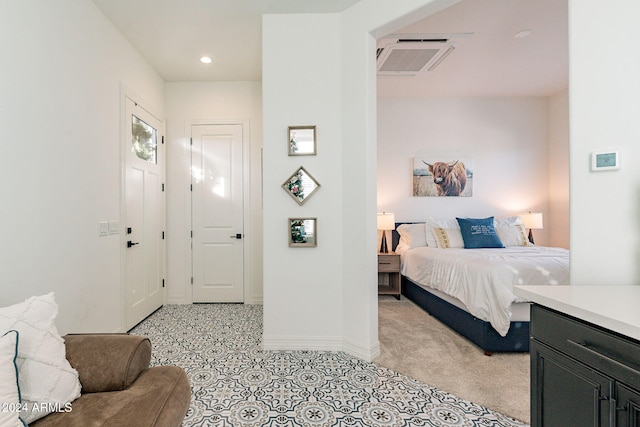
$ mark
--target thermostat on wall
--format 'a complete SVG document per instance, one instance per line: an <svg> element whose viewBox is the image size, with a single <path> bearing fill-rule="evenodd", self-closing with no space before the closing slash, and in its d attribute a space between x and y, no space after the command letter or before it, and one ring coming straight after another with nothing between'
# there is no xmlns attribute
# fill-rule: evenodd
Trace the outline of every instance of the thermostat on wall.
<svg viewBox="0 0 640 427"><path fill-rule="evenodd" d="M599 152L593 152L591 155L591 171L597 171L616 170L620 168L619 159L619 151L601 151Z"/></svg>

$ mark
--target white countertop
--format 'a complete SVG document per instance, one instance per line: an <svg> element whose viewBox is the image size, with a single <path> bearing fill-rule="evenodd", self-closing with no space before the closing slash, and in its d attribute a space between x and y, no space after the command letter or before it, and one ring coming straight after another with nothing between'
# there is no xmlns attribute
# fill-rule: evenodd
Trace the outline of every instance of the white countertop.
<svg viewBox="0 0 640 427"><path fill-rule="evenodd" d="M547 307L597 325L640 341L640 286L515 286L514 293L518 296L526 299L539 305Z"/></svg>

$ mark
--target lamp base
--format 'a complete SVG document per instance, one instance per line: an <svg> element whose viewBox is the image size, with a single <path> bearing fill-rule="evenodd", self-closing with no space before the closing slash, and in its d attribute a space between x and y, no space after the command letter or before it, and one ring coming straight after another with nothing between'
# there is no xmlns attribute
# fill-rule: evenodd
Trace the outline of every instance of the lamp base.
<svg viewBox="0 0 640 427"><path fill-rule="evenodd" d="M383 229L381 245L380 249L380 253L388 253L388 250L386 238L386 233Z"/></svg>
<svg viewBox="0 0 640 427"><path fill-rule="evenodd" d="M529 229L528 239L531 244L535 244L534 241L532 230L533 229Z"/></svg>

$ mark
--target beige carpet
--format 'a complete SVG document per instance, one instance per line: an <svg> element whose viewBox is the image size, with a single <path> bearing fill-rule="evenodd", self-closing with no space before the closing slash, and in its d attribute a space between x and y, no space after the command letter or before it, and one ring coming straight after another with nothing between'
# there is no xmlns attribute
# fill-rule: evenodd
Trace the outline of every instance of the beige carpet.
<svg viewBox="0 0 640 427"><path fill-rule="evenodd" d="M498 353L491 356L485 356L482 350L432 317L412 302L403 296L400 301L390 296L379 296L379 339L382 353L374 362L415 379L523 422L529 423L530 415L529 374L530 370L528 353Z"/></svg>

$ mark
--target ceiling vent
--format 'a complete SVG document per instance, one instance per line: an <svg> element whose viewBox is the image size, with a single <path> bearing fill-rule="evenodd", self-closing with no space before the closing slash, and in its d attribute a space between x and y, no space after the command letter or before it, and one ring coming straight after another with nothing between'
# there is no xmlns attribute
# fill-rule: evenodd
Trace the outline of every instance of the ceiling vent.
<svg viewBox="0 0 640 427"><path fill-rule="evenodd" d="M402 76L413 76L434 70L454 51L461 36L467 36L467 34L460 35L394 35L378 40L377 59L377 75Z"/></svg>

